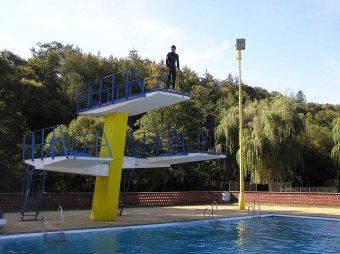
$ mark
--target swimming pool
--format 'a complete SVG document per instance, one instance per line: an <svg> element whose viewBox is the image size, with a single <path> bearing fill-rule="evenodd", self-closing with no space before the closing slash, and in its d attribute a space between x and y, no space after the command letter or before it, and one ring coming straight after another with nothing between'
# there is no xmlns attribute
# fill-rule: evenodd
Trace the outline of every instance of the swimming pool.
<svg viewBox="0 0 340 254"><path fill-rule="evenodd" d="M32 236L16 238L12 236L0 237L0 253L130 253L295 253L339 253L340 247L340 219L323 219L319 218L276 215L268 215L261 217L248 217L207 221L200 221L131 227L88 230L77 230L69 231L63 235Z"/></svg>

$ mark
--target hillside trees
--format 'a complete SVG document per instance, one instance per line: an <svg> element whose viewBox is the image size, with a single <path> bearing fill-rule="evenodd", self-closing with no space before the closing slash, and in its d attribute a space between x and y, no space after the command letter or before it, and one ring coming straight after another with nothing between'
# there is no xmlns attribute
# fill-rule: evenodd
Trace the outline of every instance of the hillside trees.
<svg viewBox="0 0 340 254"><path fill-rule="evenodd" d="M79 47L55 42L50 43L39 43L31 49L32 55L30 59L23 59L9 51L1 50L0 71L0 174L1 180L0 191L19 191L13 189L21 174L20 144L23 131L35 130L63 123L71 134L82 132L98 125L87 119L76 117L76 87L98 78L136 66L142 79L166 75L166 69L163 61L157 62L142 58L137 51L125 59L112 56L104 57L99 54L84 53ZM337 125L335 119L340 117L340 105L320 104L306 102L302 90L295 98L289 98L276 92L269 92L259 87L243 84L242 93L245 117L245 157L247 161L245 169L248 173L247 180L264 183L271 181L284 180L293 181L295 185L310 186L331 186L336 184L336 168L332 158L336 161L338 154L333 132ZM238 148L238 79L231 74L227 75L225 80L217 80L207 71L203 78L188 67L184 66L175 87L179 92L189 93L192 98L188 101L129 118L130 130L136 135L140 132L166 130L174 127L182 131L202 130L204 118L210 108L215 109L217 122L219 126L217 130L217 148L225 153L227 158L223 160L177 165L167 169L136 170L132 190L145 191L190 190L219 190L227 188L229 180L237 180L238 176L237 152ZM92 191L91 177L85 179L78 176L70 177L64 174L49 175L48 191Z"/></svg>

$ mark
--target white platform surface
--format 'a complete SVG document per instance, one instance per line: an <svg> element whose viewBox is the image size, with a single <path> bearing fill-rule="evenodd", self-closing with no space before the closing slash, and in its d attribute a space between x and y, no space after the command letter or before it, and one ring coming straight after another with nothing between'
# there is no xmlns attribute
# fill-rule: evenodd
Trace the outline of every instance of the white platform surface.
<svg viewBox="0 0 340 254"><path fill-rule="evenodd" d="M87 175L98 176L108 176L109 172L109 167L108 163L112 161L112 158L88 157L77 157L72 155L67 158L64 156L57 156L53 159L49 157L43 160L39 159L31 160L25 160L25 163L33 166L37 169L49 171Z"/></svg>
<svg viewBox="0 0 340 254"><path fill-rule="evenodd" d="M189 153L186 155L164 156L155 157L139 158L124 156L123 169L140 168L160 168L165 167L167 168L174 164L178 164L191 162L211 160L217 159L221 159L226 157L225 155L209 153Z"/></svg>
<svg viewBox="0 0 340 254"><path fill-rule="evenodd" d="M147 112L152 110L157 109L174 104L186 101L190 99L189 95L180 94L164 91L153 91L155 92L146 93L144 97L137 97L133 99L124 100L120 102L117 102L82 112L78 113L81 115L85 115L99 117L103 117L111 113L117 112L124 113L130 116L136 115Z"/></svg>

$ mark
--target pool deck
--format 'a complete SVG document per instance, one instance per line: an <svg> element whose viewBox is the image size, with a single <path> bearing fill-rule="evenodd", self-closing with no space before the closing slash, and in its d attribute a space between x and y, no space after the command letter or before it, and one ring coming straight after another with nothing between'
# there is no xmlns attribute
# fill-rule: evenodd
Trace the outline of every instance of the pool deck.
<svg viewBox="0 0 340 254"><path fill-rule="evenodd" d="M64 211L64 230L75 229L95 228L108 227L118 227L132 225L139 225L197 220L203 219L204 208L212 209L210 204L206 205L179 206L163 207L146 207L128 208L124 209L123 216L117 217L117 221L113 222L95 221L90 221L90 210L74 210ZM34 232L41 232L41 217L45 215L50 223L55 223L57 218L57 211L41 211L37 221L20 221L20 213L4 213L4 217L7 221L7 225L0 229L0 235ZM295 215L312 216L340 218L340 207L319 207L272 205L261 205L261 214L280 214ZM238 210L237 204L218 204L218 215L220 218L225 217L235 217L248 215L248 210ZM56 227L51 226L48 231L55 231Z"/></svg>

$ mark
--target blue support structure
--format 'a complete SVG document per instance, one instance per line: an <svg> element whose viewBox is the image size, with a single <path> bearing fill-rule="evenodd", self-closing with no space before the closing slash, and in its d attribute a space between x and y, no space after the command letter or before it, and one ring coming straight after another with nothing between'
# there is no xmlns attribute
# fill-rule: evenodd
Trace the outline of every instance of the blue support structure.
<svg viewBox="0 0 340 254"><path fill-rule="evenodd" d="M21 220L24 221L26 216L31 219L36 220L40 210L40 206L45 185L47 173L46 171L36 171L34 167L26 164L26 167L22 189L21 206L20 213L21 211Z"/></svg>

